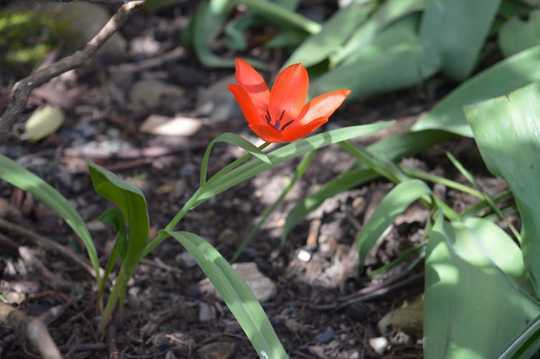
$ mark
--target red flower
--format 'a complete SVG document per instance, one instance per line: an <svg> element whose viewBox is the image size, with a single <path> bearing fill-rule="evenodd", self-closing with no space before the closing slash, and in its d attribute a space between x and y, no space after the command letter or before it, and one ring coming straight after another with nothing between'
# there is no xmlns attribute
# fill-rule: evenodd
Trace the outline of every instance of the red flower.
<svg viewBox="0 0 540 359"><path fill-rule="evenodd" d="M307 71L302 64L290 65L279 73L270 91L261 75L249 64L244 60L236 59L236 84L230 84L229 88L239 105L252 131L259 137L268 142L291 142L308 135L327 122L329 118L343 102L350 93L349 89L341 89L323 94L306 103L308 93L309 79Z"/></svg>

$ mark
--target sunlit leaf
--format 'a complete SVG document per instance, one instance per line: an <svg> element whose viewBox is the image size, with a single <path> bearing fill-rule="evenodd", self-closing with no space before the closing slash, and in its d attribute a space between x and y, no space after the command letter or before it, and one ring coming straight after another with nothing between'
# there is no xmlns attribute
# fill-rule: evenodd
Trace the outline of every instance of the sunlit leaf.
<svg viewBox="0 0 540 359"><path fill-rule="evenodd" d="M260 358L265 359L273 358L280 359L288 358L273 328L264 311L249 287L244 283L230 265L213 246L195 234L187 232L176 232L170 231L166 233L177 240L195 259L200 267L207 276L231 311L254 347Z"/></svg>
<svg viewBox="0 0 540 359"><path fill-rule="evenodd" d="M442 214L437 217L434 225L430 232L426 260L426 280L424 318L424 357L429 358L458 358L469 359L496 358L527 326L530 321L540 314L540 306L518 283L526 276L520 249L506 233L490 221L474 218L468 218L463 222L449 223L443 220Z"/></svg>
<svg viewBox="0 0 540 359"><path fill-rule="evenodd" d="M428 58L439 58L442 70L449 76L457 80L463 80L469 76L477 63L480 51L488 34L500 4L501 0L426 0L426 7L423 14L420 33Z"/></svg>
<svg viewBox="0 0 540 359"><path fill-rule="evenodd" d="M540 79L540 46L523 51L489 68L465 82L441 101L428 113L420 118L412 130L440 129L464 136L472 137L472 132L465 118L463 107L487 99L502 95Z"/></svg>
<svg viewBox="0 0 540 359"><path fill-rule="evenodd" d="M540 185L537 180L540 176L540 168L538 158L540 151L540 83L535 83L511 93L508 97L501 97L486 101L466 108L466 113L482 156L488 168L496 175L506 180L514 196L520 214L522 226L522 247L524 260L537 294L540 295Z"/></svg>
<svg viewBox="0 0 540 359"><path fill-rule="evenodd" d="M8 158L0 154L0 179L4 180L12 185L30 193L58 214L73 230L80 238L83 242L95 272L99 278L100 267L95 246L91 236L84 222L76 210L68 200L54 188L37 176L22 166Z"/></svg>

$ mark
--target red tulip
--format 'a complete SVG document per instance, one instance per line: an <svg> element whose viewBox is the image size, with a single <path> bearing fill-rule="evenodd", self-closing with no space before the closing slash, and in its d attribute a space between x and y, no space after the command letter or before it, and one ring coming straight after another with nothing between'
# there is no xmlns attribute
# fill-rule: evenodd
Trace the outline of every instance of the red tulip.
<svg viewBox="0 0 540 359"><path fill-rule="evenodd" d="M230 84L229 88L239 105L252 131L258 136L267 142L291 142L308 135L326 123L331 115L336 111L350 93L349 89L341 89L326 93L316 97L307 103L309 80L306 68L301 64L290 65L279 73L270 92L263 78L252 66L242 59L236 59L236 84Z"/></svg>

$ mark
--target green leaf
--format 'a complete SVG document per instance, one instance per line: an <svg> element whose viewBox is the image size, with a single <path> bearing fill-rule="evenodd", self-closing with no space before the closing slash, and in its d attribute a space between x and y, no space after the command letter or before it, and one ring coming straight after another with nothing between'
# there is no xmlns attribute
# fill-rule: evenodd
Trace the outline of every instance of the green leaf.
<svg viewBox="0 0 540 359"><path fill-rule="evenodd" d="M220 193L230 188L247 180L264 171L274 167L293 158L301 156L310 151L347 140L372 134L391 125L393 122L379 122L366 125L354 126L346 127L326 132L293 142L267 154L271 163L265 163L258 159L254 159L230 171L226 175L212 178L199 190L197 205Z"/></svg>
<svg viewBox="0 0 540 359"><path fill-rule="evenodd" d="M264 46L269 49L276 48L295 48L301 44L306 38L306 33L296 30L286 30L279 33L270 39Z"/></svg>
<svg viewBox="0 0 540 359"><path fill-rule="evenodd" d="M373 170L355 166L356 167L344 172L325 184L317 191L299 200L288 214L286 220L283 232L284 239L292 229L304 220L307 215L319 207L325 200L378 177L377 173ZM441 131L434 131L428 130L423 132L410 132L391 136L379 141L372 145L368 146L367 150L381 158L388 160L392 160L419 152L436 144L447 141L453 136L448 133Z"/></svg>
<svg viewBox="0 0 540 359"><path fill-rule="evenodd" d="M122 213L124 219L128 227L128 243L126 257L122 259L126 267L126 273L128 277L132 274L138 263L141 257L148 238L149 226L149 220L146 201L144 195L140 189L125 181L106 169L90 162L88 165L93 186L96 192L104 198L115 204Z"/></svg>
<svg viewBox="0 0 540 359"><path fill-rule="evenodd" d="M167 233L179 242L194 258L212 283L235 317L249 339L261 359L275 358L279 359L288 357L263 309L248 286L244 283L235 271L213 246L195 234L187 232L178 232L168 231Z"/></svg>
<svg viewBox="0 0 540 359"><path fill-rule="evenodd" d="M535 319L535 321L528 326L512 343L497 359L507 359L530 358L534 356L540 349L540 316Z"/></svg>
<svg viewBox="0 0 540 359"><path fill-rule="evenodd" d="M289 58L284 66L296 63L302 63L308 67L324 60L340 48L345 41L357 27L365 21L375 6L375 1L371 0L363 3L354 3L340 9L328 20L323 25L321 31L307 38L293 53Z"/></svg>
<svg viewBox="0 0 540 359"><path fill-rule="evenodd" d="M412 15L395 23L376 37L370 45L357 52L344 64L335 68L314 81L310 92L313 96L340 88L349 88L352 92L351 97L361 98L398 89L405 88L418 83L436 72L437 68L425 61L424 50L416 31L418 16Z"/></svg>
<svg viewBox="0 0 540 359"><path fill-rule="evenodd" d="M496 358L527 326L530 321L540 314L540 305L517 283L526 275L520 249L506 233L489 221L476 218L468 218L464 222L448 223L439 214L429 235L426 263L426 283L424 313L424 357L429 358Z"/></svg>
<svg viewBox="0 0 540 359"><path fill-rule="evenodd" d="M0 178L14 186L30 193L45 204L63 218L84 243L89 258L98 279L100 275L100 267L95 246L91 236L84 222L78 213L68 200L54 188L37 176L11 159L0 154Z"/></svg>
<svg viewBox="0 0 540 359"><path fill-rule="evenodd" d="M525 263L538 296L540 292L540 229L540 186L538 182L540 175L540 168L538 164L538 155L540 151L540 134L539 130L540 116L540 83L535 83L513 92L507 97L502 97L486 101L466 108L466 114L473 131L478 146L485 162L490 171L507 181L514 196L520 214L522 226L522 246Z"/></svg>
<svg viewBox="0 0 540 359"><path fill-rule="evenodd" d="M219 33L231 9L227 1L201 1L193 17L193 29L192 33L193 39L193 45L198 58L205 65L211 67L234 67L234 59L222 59L210 51L212 43Z"/></svg>
<svg viewBox="0 0 540 359"><path fill-rule="evenodd" d="M464 83L438 103L430 112L420 118L413 128L414 131L430 129L438 129L448 131L463 136L472 137L472 132L465 118L463 107L478 102L502 95L540 79L540 46L524 51L489 68Z"/></svg>
<svg viewBox="0 0 540 359"><path fill-rule="evenodd" d="M503 25L499 31L498 42L501 49L506 58L519 52L534 46L540 45L540 10L536 10L531 12L527 21L522 20L516 16L512 18Z"/></svg>
<svg viewBox="0 0 540 359"><path fill-rule="evenodd" d="M463 80L471 74L476 64L482 47L491 27L501 0L426 0L426 7L423 14L420 35L426 50L426 57L431 58L439 58L442 69L447 75L457 80Z"/></svg>
<svg viewBox="0 0 540 359"><path fill-rule="evenodd" d="M343 61L348 61L350 57L364 50L378 33L394 22L408 15L422 10L424 6L424 0L401 0L399 1L385 1L368 20L361 25L357 29L345 45L331 56L330 60L332 67Z"/></svg>
<svg viewBox="0 0 540 359"><path fill-rule="evenodd" d="M213 147L218 143L221 142L227 143L238 146L242 148L249 153L263 162L271 165L271 162L267 155L261 150L250 142L238 135L233 133L223 133L211 141L207 147L200 165L200 187L204 186L206 182L207 178L208 168L208 164Z"/></svg>
<svg viewBox="0 0 540 359"><path fill-rule="evenodd" d="M427 185L422 181L418 180L408 180L399 184L386 195L356 237L355 241L359 252L359 264L363 265L366 257L371 249L389 226L392 224L396 217L403 213L412 203L424 196L430 195L431 191Z"/></svg>

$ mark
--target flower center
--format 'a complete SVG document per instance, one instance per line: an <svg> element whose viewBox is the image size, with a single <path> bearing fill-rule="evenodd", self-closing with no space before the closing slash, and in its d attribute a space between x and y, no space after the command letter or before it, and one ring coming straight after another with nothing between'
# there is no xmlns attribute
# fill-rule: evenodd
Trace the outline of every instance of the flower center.
<svg viewBox="0 0 540 359"><path fill-rule="evenodd" d="M268 125L272 126L274 128L279 131L283 131L284 130L295 121L292 118L289 122L285 123L282 127L281 123L283 119L285 114L285 110L282 110L282 111L277 119L273 122L272 123L272 118L268 109L267 108L265 115L265 119Z"/></svg>

